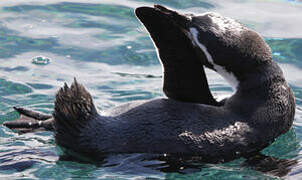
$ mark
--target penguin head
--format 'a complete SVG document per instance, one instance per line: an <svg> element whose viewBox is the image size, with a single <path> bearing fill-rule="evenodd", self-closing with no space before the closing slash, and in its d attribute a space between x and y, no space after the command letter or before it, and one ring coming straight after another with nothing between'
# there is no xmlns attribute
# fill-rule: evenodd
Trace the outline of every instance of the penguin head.
<svg viewBox="0 0 302 180"><path fill-rule="evenodd" d="M256 72L264 66L272 62L271 51L269 47L258 33L249 29L233 19L221 16L217 13L206 13L199 15L190 15L190 21L185 28L184 32L192 42L197 52L198 53L202 53L207 57L202 59L205 60L204 65L222 75L230 84L233 88L237 88L240 82L245 80L247 77Z"/></svg>
<svg viewBox="0 0 302 180"><path fill-rule="evenodd" d="M167 19L174 24L174 28L177 28L190 40L192 48L203 65L217 72L227 80L233 88L237 88L240 82L244 81L251 74L259 72L259 69L271 63L272 61L271 51L269 47L258 33L246 27L233 19L222 16L217 13L213 13L211 12L198 15L192 14L182 14L159 5L155 5L153 8L155 12L160 13Z"/></svg>

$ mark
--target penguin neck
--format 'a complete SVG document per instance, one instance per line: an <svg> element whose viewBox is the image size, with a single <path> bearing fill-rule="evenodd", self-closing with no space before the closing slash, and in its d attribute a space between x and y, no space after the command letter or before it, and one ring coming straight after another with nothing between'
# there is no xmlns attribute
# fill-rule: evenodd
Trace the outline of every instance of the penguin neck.
<svg viewBox="0 0 302 180"><path fill-rule="evenodd" d="M252 90L256 92L261 91L261 93L265 94L265 91L271 87L276 85L277 84L286 84L282 71L275 61L270 61L269 63L261 65L262 66L252 68L250 71L243 74L239 77L236 73L230 72L221 66L213 64L214 70L224 78L232 88L234 92L233 94L240 93L241 95L246 94L250 94L251 89Z"/></svg>
<svg viewBox="0 0 302 180"><path fill-rule="evenodd" d="M276 62L272 61L270 63L263 65L262 65L251 71L244 74L244 76L240 78L235 78L239 81L236 87L236 92L234 93L239 93L242 95L246 94L249 95L251 91L255 92L259 92L261 94L266 94L266 93L270 88L274 87L278 87L277 84L282 85L280 84L288 86L287 85L283 73L281 69L277 64Z"/></svg>

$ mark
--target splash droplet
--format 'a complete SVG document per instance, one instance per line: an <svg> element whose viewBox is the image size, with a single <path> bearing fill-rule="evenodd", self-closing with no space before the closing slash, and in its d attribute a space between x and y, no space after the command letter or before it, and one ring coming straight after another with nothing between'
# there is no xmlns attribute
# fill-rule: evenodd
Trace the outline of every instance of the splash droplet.
<svg viewBox="0 0 302 180"><path fill-rule="evenodd" d="M41 65L46 65L50 63L50 58L45 57L41 56L36 56L38 57L34 57L32 60L33 65L34 64Z"/></svg>

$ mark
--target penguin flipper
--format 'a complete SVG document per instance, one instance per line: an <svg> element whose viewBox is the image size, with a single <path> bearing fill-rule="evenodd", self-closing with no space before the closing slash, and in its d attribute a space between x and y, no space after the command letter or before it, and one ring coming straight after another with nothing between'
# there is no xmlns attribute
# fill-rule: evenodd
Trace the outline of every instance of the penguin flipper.
<svg viewBox="0 0 302 180"><path fill-rule="evenodd" d="M169 98L186 102L190 102L206 104L217 105L217 101L213 97L210 91L209 87L202 63L199 56L196 53L191 42L182 30L163 13L155 8L146 7L136 8L135 13L139 20L141 21L148 31L158 51L159 58L163 65L164 76L163 89L165 95ZM177 12L171 11L173 13Z"/></svg>
<svg viewBox="0 0 302 180"><path fill-rule="evenodd" d="M49 115L38 112L23 108L19 107L13 107L20 115L20 116L17 120L4 122L3 125L9 128L18 132L19 133L24 133L42 131L52 131L53 129L53 119L51 115Z"/></svg>

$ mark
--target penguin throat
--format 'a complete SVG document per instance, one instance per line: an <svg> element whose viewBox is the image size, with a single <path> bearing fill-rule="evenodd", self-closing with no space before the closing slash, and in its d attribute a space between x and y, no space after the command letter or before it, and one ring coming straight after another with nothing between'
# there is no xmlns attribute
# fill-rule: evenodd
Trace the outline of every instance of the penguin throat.
<svg viewBox="0 0 302 180"><path fill-rule="evenodd" d="M193 45L198 47L202 50L206 57L209 64L210 63L212 65L214 70L219 74L229 83L233 90L237 90L239 83L239 82L235 75L231 72L227 71L224 67L214 63L214 61L211 55L208 51L205 45L201 44L198 39L198 32L196 28L190 28L189 31L190 29L191 38Z"/></svg>

